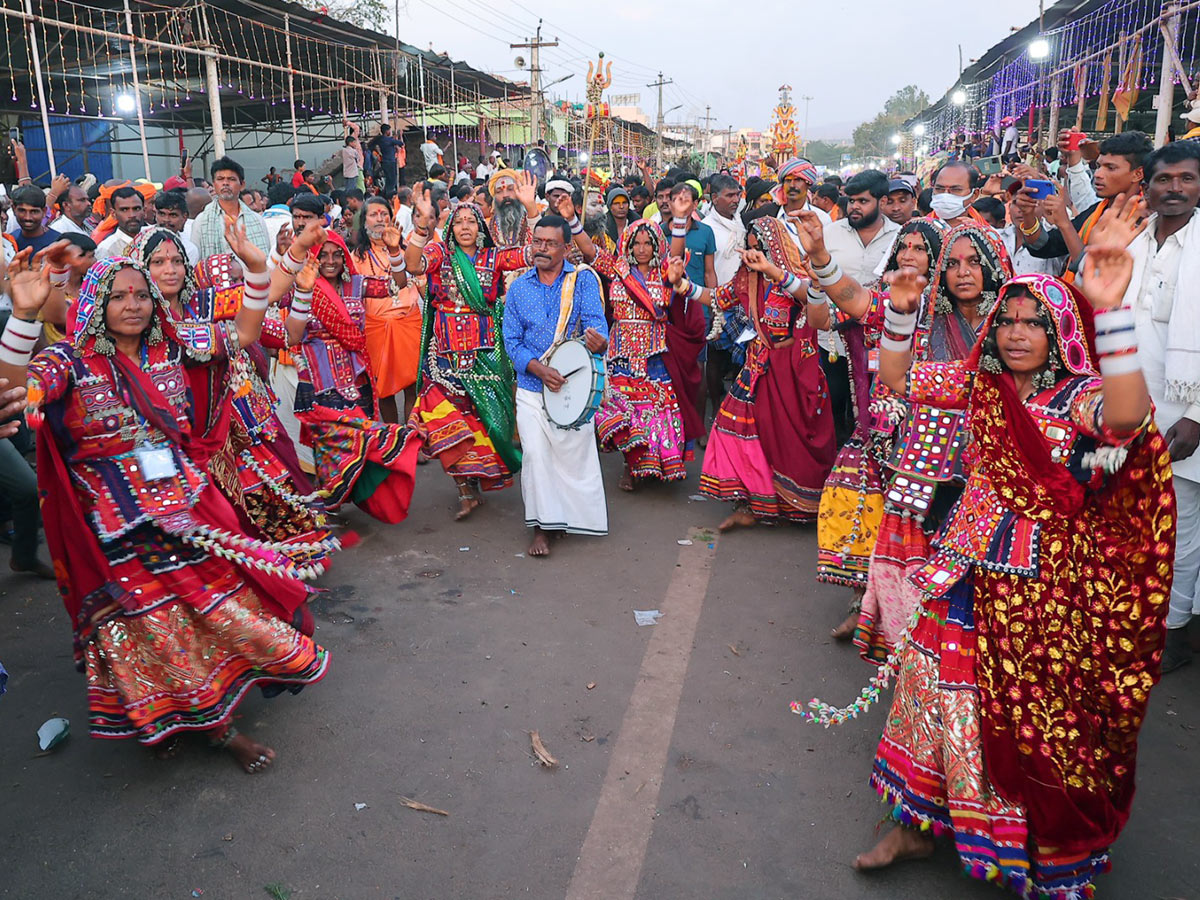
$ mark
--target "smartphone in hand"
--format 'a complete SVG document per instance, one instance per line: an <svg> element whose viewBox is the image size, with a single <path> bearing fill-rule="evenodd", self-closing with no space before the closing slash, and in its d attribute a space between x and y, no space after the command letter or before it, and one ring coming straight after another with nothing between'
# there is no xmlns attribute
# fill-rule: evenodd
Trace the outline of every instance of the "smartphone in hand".
<svg viewBox="0 0 1200 900"><path fill-rule="evenodd" d="M1040 200L1057 193L1056 187L1054 183L1048 180L1040 179L1026 179L1024 183L1024 188L1029 191L1028 196L1036 200Z"/></svg>

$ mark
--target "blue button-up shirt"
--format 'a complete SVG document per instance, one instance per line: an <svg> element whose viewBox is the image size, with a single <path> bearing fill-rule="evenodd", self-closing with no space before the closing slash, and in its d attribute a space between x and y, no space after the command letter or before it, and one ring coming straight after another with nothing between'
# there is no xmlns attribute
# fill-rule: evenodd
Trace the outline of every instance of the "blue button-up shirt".
<svg viewBox="0 0 1200 900"><path fill-rule="evenodd" d="M564 261L563 269L552 285L545 285L534 267L513 281L507 290L503 323L503 335L506 351L515 368L518 387L541 392L543 382L526 370L530 361L538 359L548 350L553 341L560 311L563 282L566 273L574 270L576 266ZM565 334L570 337L592 327L607 339L608 331L598 277L592 272L585 272L576 278L572 315Z"/></svg>

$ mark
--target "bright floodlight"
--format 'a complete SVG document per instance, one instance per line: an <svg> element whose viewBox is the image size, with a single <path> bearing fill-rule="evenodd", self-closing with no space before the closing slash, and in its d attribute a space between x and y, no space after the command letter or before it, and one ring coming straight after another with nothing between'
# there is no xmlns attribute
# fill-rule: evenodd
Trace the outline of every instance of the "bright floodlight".
<svg viewBox="0 0 1200 900"><path fill-rule="evenodd" d="M901 153L898 151L893 154L893 158L897 160L901 160Z"/></svg>
<svg viewBox="0 0 1200 900"><path fill-rule="evenodd" d="M588 153L585 151L580 151L578 158L581 163L586 163L588 160Z"/></svg>
<svg viewBox="0 0 1200 900"><path fill-rule="evenodd" d="M1049 42L1042 38L1037 38L1029 44L1028 50L1030 58L1037 60L1045 59L1050 54L1050 47Z"/></svg>
<svg viewBox="0 0 1200 900"><path fill-rule="evenodd" d="M890 139L891 143L894 145L899 145L901 142L901 136L898 134L893 134Z"/></svg>
<svg viewBox="0 0 1200 900"><path fill-rule="evenodd" d="M919 123L914 126L912 131L914 136L919 137L925 135L926 129L923 123Z"/></svg>
<svg viewBox="0 0 1200 900"><path fill-rule="evenodd" d="M123 93L116 96L116 106L119 112L128 114L134 112L136 108L136 103L134 97L130 94Z"/></svg>
<svg viewBox="0 0 1200 900"><path fill-rule="evenodd" d="M967 96L965 91L961 89L956 89L951 96L951 100L954 105L963 106L967 100Z"/></svg>

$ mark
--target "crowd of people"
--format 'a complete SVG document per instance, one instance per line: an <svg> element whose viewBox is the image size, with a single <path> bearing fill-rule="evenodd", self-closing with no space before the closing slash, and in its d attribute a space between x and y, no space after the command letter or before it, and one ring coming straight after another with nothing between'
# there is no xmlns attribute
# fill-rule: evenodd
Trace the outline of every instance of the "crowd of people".
<svg viewBox="0 0 1200 900"><path fill-rule="evenodd" d="M951 835L966 872L1028 897L1086 898L1131 810L1138 732L1158 676L1191 661L1200 546L1200 302L1189 266L1200 265L1200 144L1182 140L1157 150L1137 131L1108 138L1087 154L1063 134L1054 172L1032 157L985 175L965 153L951 155L928 177L866 169L843 180L800 158L770 161L767 178L644 168L613 180L508 168L499 152L447 168L436 141L421 144L425 178L404 186L403 144L384 126L365 149L348 128L339 188L325 195L302 159L287 182L272 169L258 192L233 158L216 159L203 181L186 169L163 184L54 180L48 191L26 183L13 190L3 289L11 305L1 338L0 488L9 506L13 570L56 578L74 626L76 662L86 674L92 734L134 738L167 756L185 731L202 731L252 773L270 766L275 750L233 729L230 714L249 686L296 691L324 676L328 653L314 642L307 584L353 536L337 513L348 503L386 524L406 519L421 463L436 461L458 488L457 520L484 514L485 495L520 483L532 558L549 556L555 535L608 533L600 452L622 454L621 491L686 477L701 449L700 493L733 505L720 530L781 523L816 523L816 579L848 588L848 616L832 630L876 667L870 685L851 706L797 702L792 710L827 726L858 716L896 684L871 778L897 826L854 862L864 870L931 854L935 835ZM576 375L552 366L553 352L575 339L605 383L586 415L564 428L542 402ZM38 558L38 488L51 566ZM32 432L37 474L21 450Z"/></svg>

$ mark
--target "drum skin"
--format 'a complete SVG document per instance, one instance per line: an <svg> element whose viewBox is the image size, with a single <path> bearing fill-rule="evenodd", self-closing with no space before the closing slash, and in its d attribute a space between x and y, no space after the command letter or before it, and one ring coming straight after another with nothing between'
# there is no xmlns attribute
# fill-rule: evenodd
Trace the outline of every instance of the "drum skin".
<svg viewBox="0 0 1200 900"><path fill-rule="evenodd" d="M563 342L548 355L547 364L567 379L558 392L543 388L543 403L547 416L554 425L566 429L578 428L590 421L602 402L606 378L604 362L601 356L590 353L581 340L569 340Z"/></svg>

